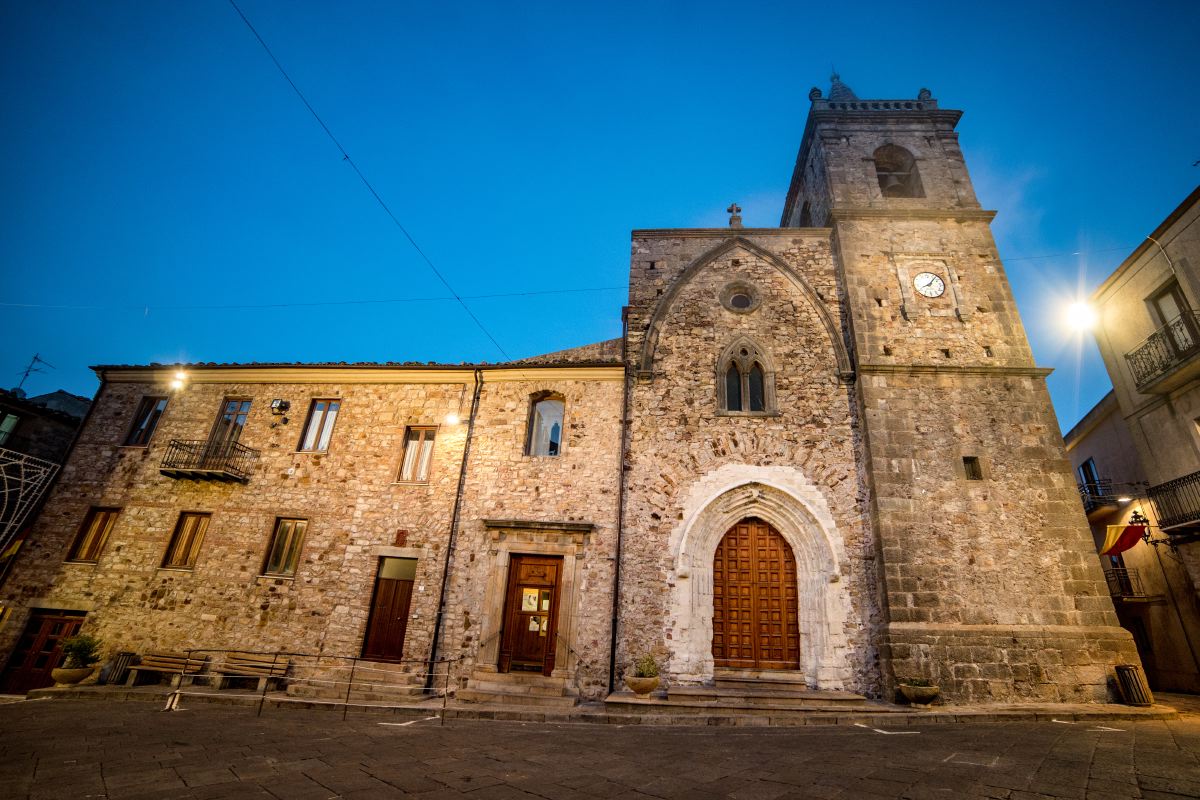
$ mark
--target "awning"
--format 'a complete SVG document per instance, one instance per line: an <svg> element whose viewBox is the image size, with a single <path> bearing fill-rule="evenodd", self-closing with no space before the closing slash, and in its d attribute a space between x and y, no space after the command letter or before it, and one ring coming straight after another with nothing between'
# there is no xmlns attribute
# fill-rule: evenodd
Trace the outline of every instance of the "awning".
<svg viewBox="0 0 1200 800"><path fill-rule="evenodd" d="M1146 525L1108 525L1105 542L1099 551L1099 555L1115 555L1131 549L1142 537L1146 529Z"/></svg>

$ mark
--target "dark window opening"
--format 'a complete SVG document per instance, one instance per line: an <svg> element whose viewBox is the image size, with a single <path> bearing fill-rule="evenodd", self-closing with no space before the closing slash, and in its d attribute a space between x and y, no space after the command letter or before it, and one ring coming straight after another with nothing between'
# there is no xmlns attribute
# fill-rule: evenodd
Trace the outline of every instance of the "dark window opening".
<svg viewBox="0 0 1200 800"><path fill-rule="evenodd" d="M896 145L885 145L875 151L874 158L879 185L884 197L893 198L917 198L925 196L914 157L909 151Z"/></svg>
<svg viewBox="0 0 1200 800"><path fill-rule="evenodd" d="M983 480L983 476L981 464L978 457L970 456L964 456L963 459L965 474L967 480L978 481Z"/></svg>
<svg viewBox="0 0 1200 800"><path fill-rule="evenodd" d="M754 363L750 371L748 378L748 385L749 411L765 411L765 379L763 371L759 363Z"/></svg>
<svg viewBox="0 0 1200 800"><path fill-rule="evenodd" d="M125 446L145 446L149 443L167 403L167 397L143 397L134 416L134 421L125 442Z"/></svg>
<svg viewBox="0 0 1200 800"><path fill-rule="evenodd" d="M731 364L728 369L725 376L726 390L726 410L731 411L742 411L741 383L741 375L736 365Z"/></svg>

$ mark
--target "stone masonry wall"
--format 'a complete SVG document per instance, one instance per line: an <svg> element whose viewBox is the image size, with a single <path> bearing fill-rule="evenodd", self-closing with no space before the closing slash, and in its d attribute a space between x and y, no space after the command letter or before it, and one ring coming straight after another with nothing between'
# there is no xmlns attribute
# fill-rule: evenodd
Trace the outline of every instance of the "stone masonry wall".
<svg viewBox="0 0 1200 800"><path fill-rule="evenodd" d="M0 640L0 653L10 649L32 606L87 610L84 631L102 637L107 650L183 649L192 647L319 652L335 655L360 654L377 566L377 548L394 545L398 530L408 531L405 545L420 554L404 654L421 660L428 652L465 428L441 424L448 413L459 409L467 384L205 383L198 369L186 387L173 395L149 447L121 447L141 396L169 393L165 386L146 383L109 383L103 388L96 409L3 589L4 603L15 611ZM173 479L158 472L170 439L206 439L225 396L253 399L241 442L262 452L247 484ZM260 576L269 539L278 516L298 516L310 521L295 579ZM213 514L193 571L160 569L164 552L181 510ZM97 564L65 563L64 558L90 506L118 506L122 512ZM441 425L428 484L395 483L406 425ZM311 398L336 398L342 403L327 454L296 453ZM290 423L282 426L268 408L272 397L291 401Z"/></svg>
<svg viewBox="0 0 1200 800"><path fill-rule="evenodd" d="M575 686L584 697L599 698L607 693L613 570L616 537L622 383L617 369L605 380L565 378L552 372L541 378L536 370L513 370L505 380L494 380L486 373L473 435L445 623L444 653L463 656L462 675L467 676L475 665L480 644L485 627L498 632L502 605L485 602L485 589L499 567L495 546L483 520L508 519L549 523L586 522L595 525L582 548L573 614L570 666ZM565 400L564 441L558 457L525 455L531 396L544 390L561 394ZM534 542L518 548L518 552L542 552ZM560 604L559 633L564 633L564 608Z"/></svg>
<svg viewBox="0 0 1200 800"><path fill-rule="evenodd" d="M690 498L707 493L714 476L729 476L727 489L760 476L784 476L771 484L812 485L808 507L823 506L842 574L817 576L846 600L817 611L816 626L844 622L847 674L842 687L871 693L879 686L870 630L880 622L874 600L873 548L865 523L865 502L856 476L855 445L857 426L852 390L840 380L834 342L811 301L778 267L749 249L737 247L690 275L662 317L651 380L639 379L632 388L623 547L618 667L622 669L634 658L649 651L663 661L668 680L696 679L680 662L682 651L701 652L711 649L711 640L684 643L672 637L711 637L699 620L712 609L694 607L691 619L678 619L672 599L682 581L696 579L677 572L680 528L699 511ZM826 231L732 230L725 231L635 232L627 352L633 370L646 367L637 361L648 321L666 291L691 262L739 235L784 261L807 281L831 315L840 340L839 293ZM750 335L774 363L778 415L755 417L724 416L717 409L717 360L722 351L738 335ZM731 313L719 300L722 289L735 280L750 284L761 294L761 306L752 313ZM816 597L800 594L801 616Z"/></svg>

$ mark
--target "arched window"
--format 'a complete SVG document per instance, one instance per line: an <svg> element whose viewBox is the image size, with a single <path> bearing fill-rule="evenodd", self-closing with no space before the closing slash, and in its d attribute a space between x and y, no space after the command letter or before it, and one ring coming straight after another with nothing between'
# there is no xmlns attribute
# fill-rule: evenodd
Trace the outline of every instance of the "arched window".
<svg viewBox="0 0 1200 800"><path fill-rule="evenodd" d="M718 407L721 412L753 415L775 413L774 370L764 352L751 341L743 337L735 342L723 353L720 361L718 375L722 377L718 385Z"/></svg>
<svg viewBox="0 0 1200 800"><path fill-rule="evenodd" d="M925 196L915 160L912 154L903 147L889 144L878 148L874 154L874 159L878 181L884 198L919 198Z"/></svg>
<svg viewBox="0 0 1200 800"><path fill-rule="evenodd" d="M803 204L800 214L799 223L799 227L812 227L812 221L811 206L810 202L806 200Z"/></svg>
<svg viewBox="0 0 1200 800"><path fill-rule="evenodd" d="M561 453L563 441L565 403L562 395L545 392L534 395L531 400L526 449L526 454L532 456L557 456Z"/></svg>

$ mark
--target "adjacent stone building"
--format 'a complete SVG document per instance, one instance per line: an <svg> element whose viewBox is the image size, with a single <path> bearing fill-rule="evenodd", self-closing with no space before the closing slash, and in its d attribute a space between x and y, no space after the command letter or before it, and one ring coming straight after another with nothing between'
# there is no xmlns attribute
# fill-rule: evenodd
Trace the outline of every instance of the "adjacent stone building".
<svg viewBox="0 0 1200 800"><path fill-rule="evenodd" d="M909 100L860 100L836 76L828 99L815 89L780 227L744 229L735 204L728 229L634 230L623 339L503 365L220 365L101 367L97 406L5 595L23 613L2 632L0 647L15 652L4 675L11 687L32 680L28 654L48 619L70 619L121 649L218 647L363 656L381 664L455 657L464 699L515 687L548 695L601 697L635 658L652 654L669 686L712 684L715 678L776 673L808 687L891 697L898 679L931 679L949 702L1104 701L1114 664L1137 662L1131 637L1117 625L1039 367L1035 366L988 226L994 212L979 209L954 130L961 112L942 110L926 89Z"/></svg>
<svg viewBox="0 0 1200 800"><path fill-rule="evenodd" d="M1090 299L1098 320L1094 333L1114 389L1065 437L1098 547L1104 544L1108 525L1128 525L1135 513L1150 523L1146 542L1138 541L1127 550L1101 555L1122 624L1134 634L1152 686L1200 692L1200 533L1200 326L1194 310L1200 297L1200 240L1190 230L1200 216L1200 187L1193 192L1107 277Z"/></svg>

